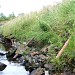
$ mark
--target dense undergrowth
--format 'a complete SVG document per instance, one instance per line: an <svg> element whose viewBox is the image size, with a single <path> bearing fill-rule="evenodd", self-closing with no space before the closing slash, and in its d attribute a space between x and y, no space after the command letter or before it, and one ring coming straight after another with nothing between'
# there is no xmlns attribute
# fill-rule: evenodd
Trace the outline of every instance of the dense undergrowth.
<svg viewBox="0 0 75 75"><path fill-rule="evenodd" d="M61 58L59 58L61 59L56 61L56 58L55 61L53 59L52 62L56 62L56 63L59 67L63 65L63 62L68 62L68 60L75 59L75 1L73 0L69 1L71 0L62 0L64 1L60 4L56 4L58 5L52 7L48 6L49 7L44 7L43 9L38 12L33 12L29 14L28 14L18 17L17 18L10 21L4 25L5 26L0 27L0 33L1 33L6 36L12 34L12 36L14 36L18 39L16 40L22 41L20 42L26 41L33 37L37 40L42 42L42 43L46 44L50 43L52 46L52 47L48 54L51 52L56 53L51 50L55 50L55 47L58 47L59 49L60 50L68 38L71 36L71 38L68 46L65 50ZM56 57L57 52L53 57L52 60L54 57L55 55ZM66 59L65 57L66 55ZM50 60L49 62L51 62Z"/></svg>

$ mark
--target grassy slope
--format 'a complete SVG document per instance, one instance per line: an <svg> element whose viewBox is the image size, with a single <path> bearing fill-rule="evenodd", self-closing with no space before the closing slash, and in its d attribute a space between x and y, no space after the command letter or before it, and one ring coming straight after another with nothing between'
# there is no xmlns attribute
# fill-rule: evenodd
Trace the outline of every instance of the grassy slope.
<svg viewBox="0 0 75 75"><path fill-rule="evenodd" d="M58 69L59 70L63 69L64 67L65 62L67 61L67 62L72 59L74 59L75 61L75 1L71 0L71 2L68 0L64 0L64 2L63 3L53 7L46 7L42 9L42 10L37 13L37 12L30 13L30 14L18 17L17 18L10 21L4 25L5 26L0 27L0 33L1 33L6 36L11 34L16 37L16 38L22 42L22 41L26 41L33 37L35 37L36 40L43 41L43 43L48 44L46 43L51 43L53 47L49 50L48 56L49 55L50 57L52 53L53 57L53 59L51 56L50 60L47 61L50 62L54 62L56 66ZM63 45L63 41L66 41L68 38L69 37L66 32L68 32L70 34L71 38L70 43L69 41L69 46L68 46L60 59L61 60L56 60L55 58L56 54L54 48L52 48L55 46L59 48L60 49L61 49ZM65 57L66 55L66 59Z"/></svg>
<svg viewBox="0 0 75 75"><path fill-rule="evenodd" d="M69 0L65 0L68 2L63 2L63 3L53 7L46 7L44 8L40 11L38 13L36 12L31 13L27 15L21 16L13 20L12 20L5 24L6 25L1 27L1 32L4 33L2 34L6 36L10 34L11 34L17 38L17 39L21 41L25 41L33 37L34 37L38 40L42 41L47 44L48 43L50 43L61 48L63 45L62 41L63 41L67 40L66 35L66 31L71 34L72 38L72 41L69 41L73 43L70 43L68 49L66 50L72 49L72 51L74 47L75 49L75 36L73 36L74 32L75 32L74 30L74 26L75 14L74 16L75 12L75 2L73 1L70 2ZM67 50L66 54L68 52Z"/></svg>

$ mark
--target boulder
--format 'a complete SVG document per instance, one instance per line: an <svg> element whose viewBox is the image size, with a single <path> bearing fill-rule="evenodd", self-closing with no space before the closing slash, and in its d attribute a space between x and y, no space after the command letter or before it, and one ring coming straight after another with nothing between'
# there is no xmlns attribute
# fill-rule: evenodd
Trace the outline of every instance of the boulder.
<svg viewBox="0 0 75 75"><path fill-rule="evenodd" d="M16 50L14 50L10 51L12 50L8 51L8 53L6 53L6 56L8 60L15 60L13 58L15 54Z"/></svg>
<svg viewBox="0 0 75 75"><path fill-rule="evenodd" d="M40 67L38 68L37 69L32 71L30 75L40 75L44 74L44 69Z"/></svg>
<svg viewBox="0 0 75 75"><path fill-rule="evenodd" d="M53 64L46 64L44 65L45 69L46 69L49 70L47 69L52 70L53 68Z"/></svg>
<svg viewBox="0 0 75 75"><path fill-rule="evenodd" d="M0 55L2 56L6 54L5 53L1 53L0 51Z"/></svg>
<svg viewBox="0 0 75 75"><path fill-rule="evenodd" d="M46 45L40 50L43 55L47 55L48 51L49 49L50 51L50 45Z"/></svg>
<svg viewBox="0 0 75 75"><path fill-rule="evenodd" d="M6 64L0 62L0 71L3 71L6 67L8 65L4 65Z"/></svg>
<svg viewBox="0 0 75 75"><path fill-rule="evenodd" d="M14 59L16 59L22 57L22 54L15 54L13 58Z"/></svg>
<svg viewBox="0 0 75 75"><path fill-rule="evenodd" d="M4 46L6 51L8 51L11 47L12 49L12 43L11 39L5 37L2 42L3 42L3 46Z"/></svg>
<svg viewBox="0 0 75 75"><path fill-rule="evenodd" d="M26 64L25 60L23 60L20 65L25 66Z"/></svg>
<svg viewBox="0 0 75 75"><path fill-rule="evenodd" d="M2 56L6 54L6 52L2 51L0 51L0 55Z"/></svg>

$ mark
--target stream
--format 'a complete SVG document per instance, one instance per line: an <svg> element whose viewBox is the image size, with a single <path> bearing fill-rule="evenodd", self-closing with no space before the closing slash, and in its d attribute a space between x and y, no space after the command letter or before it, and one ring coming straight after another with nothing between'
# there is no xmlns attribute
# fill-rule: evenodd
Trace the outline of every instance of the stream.
<svg viewBox="0 0 75 75"><path fill-rule="evenodd" d="M7 67L2 71L0 71L0 75L29 75L29 72L26 71L24 67L25 66L22 66L18 63L9 62L6 57L6 55L2 56L0 56L0 62L1 62L7 65ZM2 51L0 48L0 53Z"/></svg>

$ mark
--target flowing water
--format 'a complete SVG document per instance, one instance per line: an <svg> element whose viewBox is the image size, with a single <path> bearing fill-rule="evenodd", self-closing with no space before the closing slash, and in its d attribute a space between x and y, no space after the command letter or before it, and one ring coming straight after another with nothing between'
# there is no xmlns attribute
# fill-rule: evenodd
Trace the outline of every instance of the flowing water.
<svg viewBox="0 0 75 75"><path fill-rule="evenodd" d="M29 75L29 72L26 71L23 65L22 67L20 64L11 62L8 61L5 55L4 56L0 56L0 62L1 62L7 65L7 67L2 71L0 71L0 75ZM0 49L0 51L1 51L1 50Z"/></svg>

